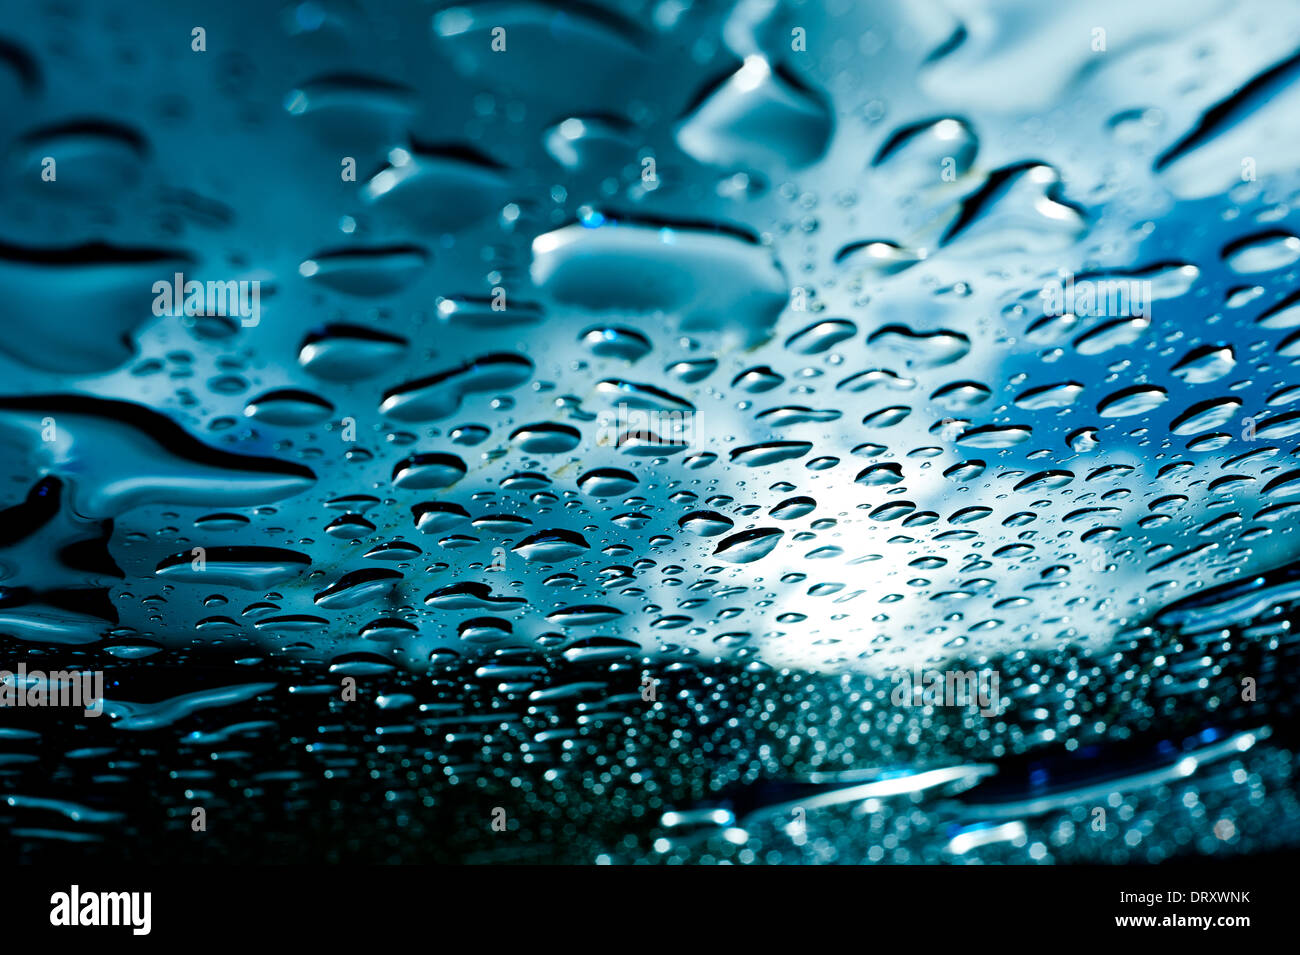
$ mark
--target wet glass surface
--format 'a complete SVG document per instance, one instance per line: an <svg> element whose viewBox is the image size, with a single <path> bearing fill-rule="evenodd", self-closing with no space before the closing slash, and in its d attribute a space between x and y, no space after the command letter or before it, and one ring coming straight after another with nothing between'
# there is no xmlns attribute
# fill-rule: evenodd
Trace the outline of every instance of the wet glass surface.
<svg viewBox="0 0 1300 955"><path fill-rule="evenodd" d="M0 837L12 859L688 862L1149 862L1300 846L1295 757L1299 371L1300 9L1274 3L804 2L171 3L17 4L0 4L0 670ZM48 701L80 674L102 677L101 715Z"/></svg>

